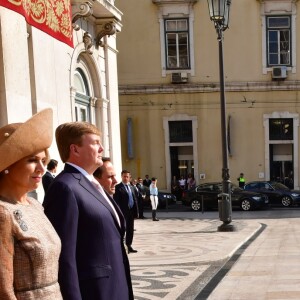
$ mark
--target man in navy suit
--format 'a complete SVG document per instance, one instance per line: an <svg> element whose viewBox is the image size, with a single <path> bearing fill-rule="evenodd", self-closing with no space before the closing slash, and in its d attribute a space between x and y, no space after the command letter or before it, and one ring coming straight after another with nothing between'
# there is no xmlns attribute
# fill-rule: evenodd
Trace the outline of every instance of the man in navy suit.
<svg viewBox="0 0 300 300"><path fill-rule="evenodd" d="M100 139L100 133L95 126L86 122L73 122L60 125L56 130L56 140L61 158L65 164L65 168L55 179L47 191L43 205L46 213L60 237L62 244L62 249L59 261L59 282L64 300L107 300L134 299L132 289L129 263L123 242L125 227L124 217L115 202L110 200L93 176L93 172L103 163L101 154L103 150Z"/></svg>
<svg viewBox="0 0 300 300"><path fill-rule="evenodd" d="M121 173L121 177L122 181L115 186L115 190L114 199L119 206L125 218L126 222L126 233L125 242L127 247L128 253L135 253L138 251L134 249L133 250L132 246L134 231L134 219L138 217L138 206L134 191L132 186L130 183L131 175L129 171L123 170Z"/></svg>
<svg viewBox="0 0 300 300"><path fill-rule="evenodd" d="M50 185L54 180L55 175L58 163L58 161L54 159L51 159L48 164L47 166L47 170L45 173L42 178L42 184L45 192L47 191Z"/></svg>
<svg viewBox="0 0 300 300"><path fill-rule="evenodd" d="M105 192L109 195L113 202L113 196L115 192L115 187L118 182L116 178L116 173L110 158L106 157L102 157L103 164L101 167L97 168L93 175L103 188Z"/></svg>

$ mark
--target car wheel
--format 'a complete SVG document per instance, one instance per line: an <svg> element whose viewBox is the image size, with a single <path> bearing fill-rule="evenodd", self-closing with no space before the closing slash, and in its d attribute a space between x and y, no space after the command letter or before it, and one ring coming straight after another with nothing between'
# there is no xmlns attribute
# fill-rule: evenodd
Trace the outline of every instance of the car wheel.
<svg viewBox="0 0 300 300"><path fill-rule="evenodd" d="M197 211L199 211L201 208L201 202L198 200L194 199L193 201L192 199L191 206L192 210Z"/></svg>
<svg viewBox="0 0 300 300"><path fill-rule="evenodd" d="M252 204L250 200L248 199L244 199L241 201L241 205L240 205L242 210L245 211L253 210L252 209Z"/></svg>
<svg viewBox="0 0 300 300"><path fill-rule="evenodd" d="M281 202L284 207L288 207L291 206L292 202L292 199L288 196L283 196L281 200Z"/></svg>

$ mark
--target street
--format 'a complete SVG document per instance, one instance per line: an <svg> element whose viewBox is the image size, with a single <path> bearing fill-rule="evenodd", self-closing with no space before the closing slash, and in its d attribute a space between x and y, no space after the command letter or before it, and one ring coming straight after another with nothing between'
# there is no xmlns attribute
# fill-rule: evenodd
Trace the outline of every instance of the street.
<svg viewBox="0 0 300 300"><path fill-rule="evenodd" d="M158 215L160 222L153 222L150 218L150 212L145 212L146 220L136 220L135 225L136 230L133 245L139 253L129 255L134 289L135 299L164 299L168 300L181 299L241 299L245 300L260 299L291 299L291 292L287 298L281 293L286 289L280 290L281 294L279 298L275 297L276 289L272 291L272 278L276 279L276 273L283 280L276 264L279 260L281 253L285 253L282 263L288 262L286 267L281 265L282 272L287 272L286 268L291 268L291 262L299 269L300 256L291 243L295 243L299 240L295 234L300 214L300 208L295 207L291 208L275 208L252 212L233 211L233 223L236 228L236 232L218 232L217 228L220 224L217 211L202 212L194 212L187 209L183 211L159 210ZM252 270L251 276L242 268L243 272L239 269L238 273L233 272L233 268L240 268L240 265ZM288 249L282 250L283 245L289 245L293 251L291 258ZM256 259L260 259L261 264L259 268L253 264ZM256 278L255 284L258 289L254 288L249 284ZM271 291L264 291L266 280ZM292 294L300 300L300 287L299 292ZM259 248L263 245L266 252L262 254ZM299 287L300 272L295 286ZM260 268L273 271L263 272ZM258 299L256 294L259 289L260 293ZM240 289L234 286L238 282ZM240 291L234 296L234 290ZM258 287L260 281L263 287ZM259 274L254 273L257 268ZM278 242L271 245L274 240ZM290 283L287 287L292 288ZM257 280L258 276L261 280ZM270 298L270 294L274 296Z"/></svg>

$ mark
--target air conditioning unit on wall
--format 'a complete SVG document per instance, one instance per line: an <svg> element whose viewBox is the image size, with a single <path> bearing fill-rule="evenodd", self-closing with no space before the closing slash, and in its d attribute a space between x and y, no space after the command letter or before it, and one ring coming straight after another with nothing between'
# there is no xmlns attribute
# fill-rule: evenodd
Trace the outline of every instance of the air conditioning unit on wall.
<svg viewBox="0 0 300 300"><path fill-rule="evenodd" d="M276 66L278 67L273 67L272 70L272 79L281 80L285 80L283 79L287 78L287 67L285 66Z"/></svg>
<svg viewBox="0 0 300 300"><path fill-rule="evenodd" d="M171 75L171 79L172 83L184 83L188 82L188 77L187 73L186 73L180 72L182 73L172 73Z"/></svg>

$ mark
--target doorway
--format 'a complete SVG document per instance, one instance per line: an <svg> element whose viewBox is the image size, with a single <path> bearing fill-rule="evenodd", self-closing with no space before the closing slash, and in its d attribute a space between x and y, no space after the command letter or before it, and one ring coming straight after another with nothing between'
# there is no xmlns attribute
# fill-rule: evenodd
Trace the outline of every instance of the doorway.
<svg viewBox="0 0 300 300"><path fill-rule="evenodd" d="M265 178L265 180L272 180L277 178L282 181L289 177L293 180L293 189L299 189L299 154L298 148L299 114L295 114L285 111L280 112L276 111L272 113L263 115L264 120L265 142L265 173L264 177L258 177L261 178Z"/></svg>
<svg viewBox="0 0 300 300"><path fill-rule="evenodd" d="M188 174L192 174L194 177L194 165L193 150L193 146L170 146L170 151L171 169L172 179L174 175L178 179L182 176L187 179L188 175Z"/></svg>
<svg viewBox="0 0 300 300"><path fill-rule="evenodd" d="M294 168L293 159L293 144L270 144L270 159L271 157L270 166L270 179L275 181L280 182L286 185L290 188L294 188L294 176L293 172Z"/></svg>
<svg viewBox="0 0 300 300"><path fill-rule="evenodd" d="M171 192L176 196L177 200L181 201L183 194L187 188L188 180L190 176L194 177L194 163L193 150L193 146L170 146L170 159L172 179L171 186ZM185 186L183 187L179 182L180 179L185 179Z"/></svg>

